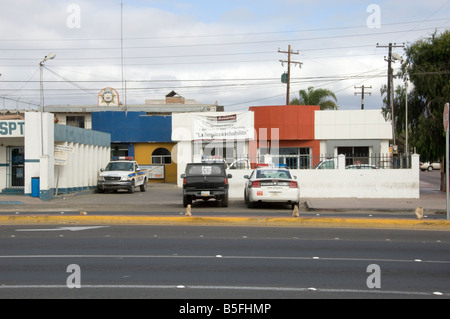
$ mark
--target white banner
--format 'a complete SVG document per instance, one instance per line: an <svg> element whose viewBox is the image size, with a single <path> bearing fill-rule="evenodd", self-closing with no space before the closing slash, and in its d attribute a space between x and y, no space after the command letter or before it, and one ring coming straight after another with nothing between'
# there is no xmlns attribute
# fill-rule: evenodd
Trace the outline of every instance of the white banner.
<svg viewBox="0 0 450 319"><path fill-rule="evenodd" d="M140 165L140 168L143 169L147 169L148 171L148 178L151 179L165 179L165 166L163 165Z"/></svg>
<svg viewBox="0 0 450 319"><path fill-rule="evenodd" d="M197 115L193 115L193 140L232 140L253 139L254 136L253 117L251 112L241 113L217 116Z"/></svg>
<svg viewBox="0 0 450 319"><path fill-rule="evenodd" d="M68 153L66 152L55 151L54 154L54 165L65 166L67 165Z"/></svg>

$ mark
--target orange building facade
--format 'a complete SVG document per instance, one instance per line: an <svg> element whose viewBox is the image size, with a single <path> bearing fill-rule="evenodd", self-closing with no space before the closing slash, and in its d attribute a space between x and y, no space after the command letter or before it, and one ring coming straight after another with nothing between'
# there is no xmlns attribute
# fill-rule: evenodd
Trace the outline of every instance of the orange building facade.
<svg viewBox="0 0 450 319"><path fill-rule="evenodd" d="M281 106L272 106L250 107L249 110L254 112L255 141L250 142L250 157L254 163L258 157L261 163L263 157L276 155L279 160L279 164L284 164L290 168L310 168L316 165L320 157L320 141L315 139L315 111L320 110L320 106L294 105L283 105Z"/></svg>

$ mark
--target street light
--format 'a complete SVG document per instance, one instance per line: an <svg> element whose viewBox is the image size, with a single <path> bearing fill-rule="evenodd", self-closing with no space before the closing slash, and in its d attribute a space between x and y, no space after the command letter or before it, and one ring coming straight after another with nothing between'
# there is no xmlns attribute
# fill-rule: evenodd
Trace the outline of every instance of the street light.
<svg viewBox="0 0 450 319"><path fill-rule="evenodd" d="M43 67L45 62L56 57L56 53L52 53L54 52L50 53L46 56L44 58L39 64L40 70L40 108L41 112L44 112L44 105L43 86Z"/></svg>
<svg viewBox="0 0 450 319"><path fill-rule="evenodd" d="M45 62L56 57L56 53L51 53L44 57L44 59L39 63L40 73L40 102L41 122L41 155L44 155L44 136L43 129L44 131L43 124L44 102L43 87L43 67Z"/></svg>

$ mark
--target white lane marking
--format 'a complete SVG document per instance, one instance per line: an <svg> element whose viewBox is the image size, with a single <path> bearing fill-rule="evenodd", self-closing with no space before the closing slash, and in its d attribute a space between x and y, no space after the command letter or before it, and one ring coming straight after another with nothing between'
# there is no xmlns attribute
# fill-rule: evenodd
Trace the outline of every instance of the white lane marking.
<svg viewBox="0 0 450 319"><path fill-rule="evenodd" d="M318 293L345 293L368 294L380 294L401 295L434 296L450 296L448 293L441 293L437 294L434 292L412 291L380 290L345 289L313 288L291 287L271 287L249 286L223 286L185 285L81 285L80 289L170 289L215 290L238 290L286 292L305 292L313 294ZM68 289L66 285L0 285L0 290L15 289Z"/></svg>
<svg viewBox="0 0 450 319"><path fill-rule="evenodd" d="M260 260L258 259L273 260L309 260L332 261L342 261L381 262L400 262L405 263L409 262L413 263L417 263L417 261L413 259L390 259L368 258L350 258L328 257L304 257L276 256L238 256L206 255L200 256L202 255L0 255L0 259L15 258L113 258L140 258L144 259L159 258L164 258L205 259L215 259L219 258L226 259L253 259ZM431 263L450 264L450 260L421 260L421 263Z"/></svg>

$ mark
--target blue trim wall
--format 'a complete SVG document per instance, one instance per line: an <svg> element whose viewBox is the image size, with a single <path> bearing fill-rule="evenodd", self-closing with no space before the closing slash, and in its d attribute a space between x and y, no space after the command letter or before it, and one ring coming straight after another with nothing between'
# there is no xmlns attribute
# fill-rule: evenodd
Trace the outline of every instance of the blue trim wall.
<svg viewBox="0 0 450 319"><path fill-rule="evenodd" d="M76 127L65 125L55 125L54 132L54 141L62 141L90 145L105 147L110 147L111 143L111 139L110 134L101 131L89 130L84 129Z"/></svg>
<svg viewBox="0 0 450 319"><path fill-rule="evenodd" d="M171 116L149 116L144 112L137 112L107 111L105 112L92 112L92 129L94 130L112 134L111 135L111 142L116 143L136 143L159 142L171 142L172 122Z"/></svg>

